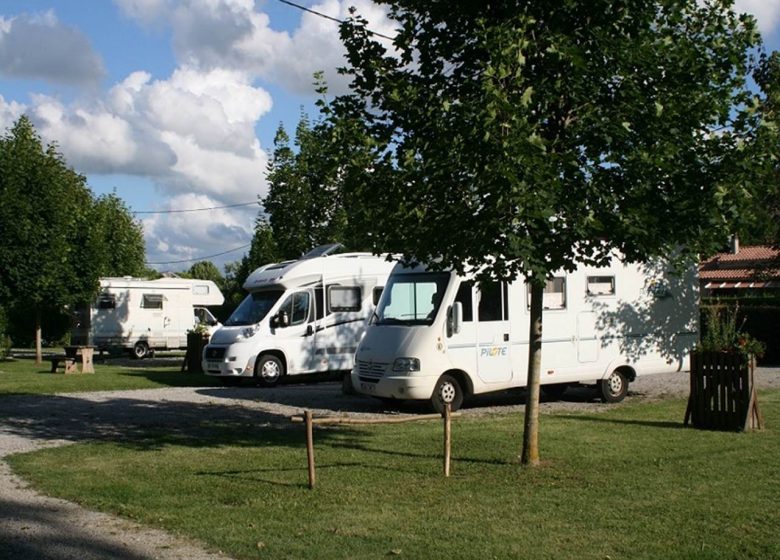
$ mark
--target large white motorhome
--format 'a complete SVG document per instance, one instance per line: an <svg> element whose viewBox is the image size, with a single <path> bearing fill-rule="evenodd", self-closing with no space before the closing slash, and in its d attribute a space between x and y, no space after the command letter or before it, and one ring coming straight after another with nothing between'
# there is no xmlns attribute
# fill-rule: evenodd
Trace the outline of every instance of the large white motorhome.
<svg viewBox="0 0 780 560"><path fill-rule="evenodd" d="M408 268L399 263L392 273L372 321L357 351L351 382L358 392L384 399L429 400L438 412L449 402L454 410L470 395L526 386L527 376L530 289L522 280L510 283L476 282L473 276L462 277L453 272L435 272L422 265ZM640 375L685 370L688 366L688 354L698 335L698 293L694 267L677 276L662 264L624 264L614 257L609 267L580 267L572 273L558 272L546 284L544 296L541 384L543 392L559 397L569 384L595 382L605 403L621 401L627 393L628 383Z"/></svg>
<svg viewBox="0 0 780 560"><path fill-rule="evenodd" d="M206 374L220 377L227 385L249 377L267 386L275 385L283 376L324 372L344 372L347 382L353 365L355 350L394 264L384 257L363 253L332 253L336 246L324 246L314 250L298 260L262 266L250 274L243 287L250 293L214 335L203 351L203 369Z"/></svg>
<svg viewBox="0 0 780 560"><path fill-rule="evenodd" d="M153 353L157 349L178 349L187 347L187 332L202 323L210 332L219 324L207 307L222 305L224 296L213 281L176 278L163 278L152 280L128 277L115 278L101 278L98 296L89 306L77 310L77 324L73 331L72 342L91 345L101 350L126 349L136 358L143 358Z"/></svg>

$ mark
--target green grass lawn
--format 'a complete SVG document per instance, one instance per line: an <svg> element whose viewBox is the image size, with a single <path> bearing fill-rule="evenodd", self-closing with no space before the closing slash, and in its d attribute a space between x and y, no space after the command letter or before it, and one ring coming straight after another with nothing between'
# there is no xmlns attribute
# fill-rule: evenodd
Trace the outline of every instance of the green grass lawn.
<svg viewBox="0 0 780 560"><path fill-rule="evenodd" d="M759 393L768 430L746 434L699 431L682 427L685 401L628 404L594 414L554 414L542 416L540 438L543 466L535 469L521 468L516 462L520 444L522 419L516 415L457 418L453 424L453 474L448 480L441 476L441 422L315 429L317 488L308 490L303 427L254 428L248 425L217 425L188 439L180 434L152 433L139 442L81 444L10 457L13 468L44 492L195 538L238 558L497 558L690 559L780 558L780 391Z"/></svg>
<svg viewBox="0 0 780 560"><path fill-rule="evenodd" d="M50 373L50 362L46 360L40 365L35 365L32 359L19 359L8 361L0 361L0 396L15 394L48 394L72 392L153 388L167 386L210 386L219 384L218 380L201 374L181 373L181 362L173 361L176 365L157 367L151 367L141 359L133 367L114 365L96 361L94 374L76 374Z"/></svg>

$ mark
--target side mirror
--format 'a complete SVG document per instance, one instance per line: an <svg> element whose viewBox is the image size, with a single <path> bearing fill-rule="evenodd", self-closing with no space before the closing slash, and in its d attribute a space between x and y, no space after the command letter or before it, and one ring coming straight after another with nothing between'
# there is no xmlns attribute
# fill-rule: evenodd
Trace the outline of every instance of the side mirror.
<svg viewBox="0 0 780 560"><path fill-rule="evenodd" d="M279 328L285 328L289 326L289 316L286 311L282 311L277 314L277 324Z"/></svg>
<svg viewBox="0 0 780 560"><path fill-rule="evenodd" d="M463 321L463 306L461 302L455 302L448 308L448 334L451 336L460 332Z"/></svg>

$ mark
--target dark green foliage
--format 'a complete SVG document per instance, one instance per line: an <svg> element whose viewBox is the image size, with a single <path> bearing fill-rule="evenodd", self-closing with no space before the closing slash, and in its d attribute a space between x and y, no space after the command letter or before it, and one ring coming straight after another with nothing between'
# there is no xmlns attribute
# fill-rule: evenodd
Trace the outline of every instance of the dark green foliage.
<svg viewBox="0 0 780 560"><path fill-rule="evenodd" d="M100 277L132 276L141 277L145 275L145 244L143 236L143 228L140 222L135 220L123 200L114 193L98 197L94 202L91 230L95 248L90 258L98 263Z"/></svg>
<svg viewBox="0 0 780 560"><path fill-rule="evenodd" d="M134 274L143 270L144 246L140 224L133 220L124 204L114 194L94 199L84 177L69 167L54 145L44 147L30 120L23 115L0 141L0 237L0 304L4 304L12 317L18 318L8 331L18 330L23 325L33 325L28 337L37 339L42 319L54 326L63 324L50 333L53 339L60 340L67 331L69 322L67 313L74 305L91 299L97 289L99 276Z"/></svg>
<svg viewBox="0 0 780 560"><path fill-rule="evenodd" d="M734 15L727 2L505 1L484 5L471 2L436 1L417 3L400 0L384 2L400 29L392 54L373 38L359 17L341 27L348 55L347 73L353 77L351 94L337 98L331 108L337 128L337 143L351 156L344 183L356 213L350 218L355 227L366 232L372 249L401 252L411 259L440 262L442 266L485 265L496 276L544 277L552 270L574 267L580 261L600 262L615 248L632 261L670 252L682 244L691 253L717 244L751 199L751 187L739 173L746 159L739 149L744 131L755 124L755 118L737 110L752 99L744 83L751 68L750 49L760 41L751 18Z"/></svg>
<svg viewBox="0 0 780 560"><path fill-rule="evenodd" d="M347 210L344 197L344 186L340 170L340 154L334 152L332 129L324 122L311 123L304 113L296 129L295 140L296 151L290 145L290 140L284 128L280 126L275 137L273 157L268 167L269 191L263 202L278 255L284 259L296 259L316 246L334 242L341 242L351 250L358 250L364 245L349 235Z"/></svg>
<svg viewBox="0 0 780 560"><path fill-rule="evenodd" d="M210 261L200 261L193 264L182 276L188 278L214 281L221 288L224 283L224 278L215 265Z"/></svg>

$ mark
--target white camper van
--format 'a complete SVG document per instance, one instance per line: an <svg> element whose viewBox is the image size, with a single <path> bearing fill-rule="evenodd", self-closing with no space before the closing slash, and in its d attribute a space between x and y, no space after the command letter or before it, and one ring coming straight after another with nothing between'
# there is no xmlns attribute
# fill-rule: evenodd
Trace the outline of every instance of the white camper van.
<svg viewBox="0 0 780 560"><path fill-rule="evenodd" d="M203 369L208 375L219 376L227 383L236 382L243 378L253 378L267 386L276 384L282 376L343 370L347 376L352 368L355 350L394 264L385 258L365 253L327 254L334 246L326 246L314 250L299 260L266 265L254 271L243 286L250 293L234 312L213 335L203 354Z"/></svg>
<svg viewBox="0 0 780 560"><path fill-rule="evenodd" d="M391 276L369 327L357 351L351 382L358 392L384 399L428 399L439 412L447 401L456 410L469 395L526 386L527 376L530 289L522 280L511 283L475 282L473 277L462 277L453 272L428 271L425 266L407 268L398 263ZM627 393L628 383L640 375L687 369L688 352L698 338L698 294L694 268L677 277L660 264L624 264L614 258L610 266L601 268L581 266L573 273L558 272L547 283L544 296L541 384L547 394L559 396L570 383L597 383L604 402L620 402Z"/></svg>
<svg viewBox="0 0 780 560"><path fill-rule="evenodd" d="M100 291L95 301L89 307L77 310L78 325L74 328L73 337L74 343L86 343L101 350L126 349L136 358L144 358L157 349L178 349L187 347L187 332L202 322L210 331L218 326L218 322L206 307L221 305L224 301L224 296L214 282L205 280L166 278L152 280L124 277L122 278L100 278Z"/></svg>

